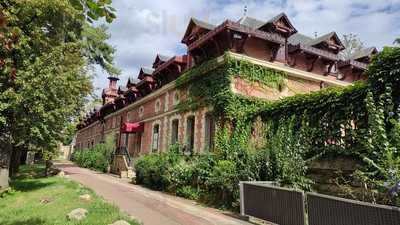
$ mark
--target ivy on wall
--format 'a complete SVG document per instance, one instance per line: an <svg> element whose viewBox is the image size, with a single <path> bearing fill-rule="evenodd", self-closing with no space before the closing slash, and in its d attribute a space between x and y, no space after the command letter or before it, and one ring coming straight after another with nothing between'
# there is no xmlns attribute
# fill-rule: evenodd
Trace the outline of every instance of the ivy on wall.
<svg viewBox="0 0 400 225"><path fill-rule="evenodd" d="M313 181L307 176L310 162L323 158L332 158L345 155L359 161L362 167L354 173L352 177L366 189L359 199L375 202L397 204L386 197L387 185L393 185L400 179L400 48L387 48L375 58L368 71L369 81L359 82L345 88L331 87L317 92L296 95L272 102L234 94L230 88L233 77L240 77L251 82L258 82L280 91L286 84L286 74L233 58L226 54L221 58L211 60L185 73L176 82L178 88L188 88L187 100L182 102L176 107L182 111L195 109L201 106L211 106L219 119L214 151L197 157L188 158L171 153L147 156L139 160L137 171L138 181L184 196L197 199L212 199L220 204L231 207L237 207L239 192L237 185L240 180L274 180L284 185L308 190L312 188ZM251 145L255 133L261 133L262 146ZM255 121L262 121L263 127L254 128ZM172 184L180 183L183 188L179 190ZM174 160L168 160L171 156Z"/></svg>
<svg viewBox="0 0 400 225"><path fill-rule="evenodd" d="M242 78L250 82L258 82L274 89L281 90L286 86L287 76L285 72L278 71L254 64L244 60L240 60L233 57L228 53L219 58L213 59L192 69L177 79L176 83L177 87L187 87L189 94L188 98L176 107L183 111L190 110L194 110L198 107L203 106L212 106L216 115L227 117L233 119L240 117L246 117L257 111L267 103L265 101L255 98L237 95L233 93L230 86L233 78L238 77Z"/></svg>

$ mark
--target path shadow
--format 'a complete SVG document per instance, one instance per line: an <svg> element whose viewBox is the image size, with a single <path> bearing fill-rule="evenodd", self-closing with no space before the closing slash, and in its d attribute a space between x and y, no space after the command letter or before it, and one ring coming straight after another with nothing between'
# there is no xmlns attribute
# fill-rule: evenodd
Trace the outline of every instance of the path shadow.
<svg viewBox="0 0 400 225"><path fill-rule="evenodd" d="M4 221L6 222L1 224L3 225L34 225L41 225L45 224L45 221L39 218L33 218L29 219L20 219L16 221Z"/></svg>
<svg viewBox="0 0 400 225"><path fill-rule="evenodd" d="M14 187L12 188L18 191L27 192L43 188L49 186L56 184L54 183L56 182L48 181L44 182L40 180L15 180L11 182L11 186Z"/></svg>

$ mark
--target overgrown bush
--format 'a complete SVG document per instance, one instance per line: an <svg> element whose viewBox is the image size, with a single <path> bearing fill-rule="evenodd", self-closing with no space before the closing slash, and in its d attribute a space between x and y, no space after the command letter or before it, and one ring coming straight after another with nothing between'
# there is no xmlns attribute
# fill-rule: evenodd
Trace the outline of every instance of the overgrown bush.
<svg viewBox="0 0 400 225"><path fill-rule="evenodd" d="M78 166L92 169L97 170L102 172L106 172L109 165L111 161L112 155L115 149L115 143L112 138L108 138L105 143L98 144L91 148L87 149L78 150L73 153L72 157L72 161L76 163Z"/></svg>

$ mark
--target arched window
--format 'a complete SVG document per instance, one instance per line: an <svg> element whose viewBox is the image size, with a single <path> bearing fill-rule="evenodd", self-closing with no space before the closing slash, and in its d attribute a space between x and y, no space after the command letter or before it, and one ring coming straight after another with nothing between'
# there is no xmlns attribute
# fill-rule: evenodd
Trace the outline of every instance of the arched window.
<svg viewBox="0 0 400 225"><path fill-rule="evenodd" d="M173 105L177 105L179 103L180 99L179 92L177 91L176 90L173 94Z"/></svg>
<svg viewBox="0 0 400 225"><path fill-rule="evenodd" d="M205 116L204 133L205 131L205 149L209 150L213 148L215 132L215 121L213 116L211 113L207 113Z"/></svg>
<svg viewBox="0 0 400 225"><path fill-rule="evenodd" d="M157 152L159 149L159 138L160 128L159 124L155 124L153 128L152 149L153 152Z"/></svg>
<svg viewBox="0 0 400 225"><path fill-rule="evenodd" d="M173 121L172 119L171 128L171 144L176 144L178 141L179 123L179 120L178 119L174 119Z"/></svg>
<svg viewBox="0 0 400 225"><path fill-rule="evenodd" d="M144 106L141 106L139 109L138 113L140 118L142 118L144 114Z"/></svg>
<svg viewBox="0 0 400 225"><path fill-rule="evenodd" d="M186 133L186 146L188 151L193 151L194 147L195 133L195 117L193 116L189 116L188 118L187 116Z"/></svg>
<svg viewBox="0 0 400 225"><path fill-rule="evenodd" d="M161 107L161 102L159 98L157 101L156 99L155 106L155 112L158 113L159 112Z"/></svg>

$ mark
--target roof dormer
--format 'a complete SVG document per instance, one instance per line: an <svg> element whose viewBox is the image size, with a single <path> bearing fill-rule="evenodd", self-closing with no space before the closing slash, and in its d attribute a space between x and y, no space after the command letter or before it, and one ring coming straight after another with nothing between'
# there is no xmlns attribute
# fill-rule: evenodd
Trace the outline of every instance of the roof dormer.
<svg viewBox="0 0 400 225"><path fill-rule="evenodd" d="M200 37L207 33L215 28L215 25L210 24L206 22L193 18L192 17L188 25L184 36L181 42L187 45L189 45Z"/></svg>
<svg viewBox="0 0 400 225"><path fill-rule="evenodd" d="M257 29L263 31L274 33L278 33L285 37L288 37L297 32L296 28L294 27L290 21L285 13L280 13L280 14L274 17L267 22L259 26Z"/></svg>
<svg viewBox="0 0 400 225"><path fill-rule="evenodd" d="M337 35L336 32L331 32L329 33L324 35L316 38L308 42L307 45L317 48L329 51L330 52L337 54L337 53L345 48L344 46Z"/></svg>
<svg viewBox="0 0 400 225"><path fill-rule="evenodd" d="M143 67L142 67L139 73L138 78L139 80L143 80L146 76L152 76L152 75L154 71L154 69Z"/></svg>
<svg viewBox="0 0 400 225"><path fill-rule="evenodd" d="M359 62L365 63L369 64L373 56L374 55L378 53L378 50L374 47L370 47L368 48L362 49L358 51L357 51L351 56L351 60L352 59Z"/></svg>
<svg viewBox="0 0 400 225"><path fill-rule="evenodd" d="M155 69L162 64L166 62L171 58L170 56L166 56L164 55L158 54L155 59L153 63L153 69Z"/></svg>
<svg viewBox="0 0 400 225"><path fill-rule="evenodd" d="M130 88L136 85L136 84L138 80L138 79L131 77L129 77L127 83L126 87L129 89Z"/></svg>

